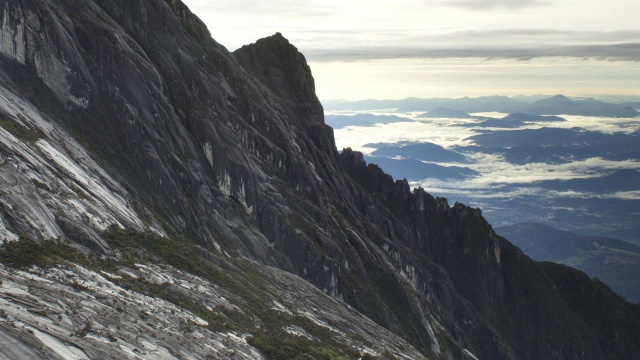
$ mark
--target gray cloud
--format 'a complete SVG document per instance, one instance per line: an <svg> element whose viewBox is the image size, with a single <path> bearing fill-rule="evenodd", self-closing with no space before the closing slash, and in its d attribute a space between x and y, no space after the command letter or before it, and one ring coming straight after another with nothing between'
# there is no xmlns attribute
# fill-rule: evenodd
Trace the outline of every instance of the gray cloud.
<svg viewBox="0 0 640 360"><path fill-rule="evenodd" d="M481 30L453 31L424 34L418 31L371 30L358 32L351 29L347 31L335 30L317 33L312 42L301 42L300 47L311 61L354 61L359 60L423 58L427 59L452 58L517 59L525 60L542 57L565 57L616 60L635 61L640 60L640 30L600 31L574 31L540 28L513 28Z"/></svg>
<svg viewBox="0 0 640 360"><path fill-rule="evenodd" d="M407 37L407 40L418 40L444 42L448 41L477 42L485 43L491 41L502 41L515 42L523 44L539 41L546 43L571 43L576 44L580 43L584 44L589 43L616 43L635 42L640 41L640 31L636 30L612 31L572 31L542 28L513 28L509 29L498 29L466 31L456 31L444 34L424 36L420 38L413 38Z"/></svg>
<svg viewBox="0 0 640 360"><path fill-rule="evenodd" d="M527 60L544 57L565 57L617 61L640 61L640 42L636 43L628 43L595 45L541 46L527 48L521 47L463 47L439 48L398 46L383 46L361 47L330 49L304 49L305 56L311 61L323 62L330 61L350 61L396 59L415 59L468 58L497 59L508 59Z"/></svg>
<svg viewBox="0 0 640 360"><path fill-rule="evenodd" d="M480 11L483 11L497 9L516 9L545 6L548 5L548 2L536 0L447 0L443 1L439 1L442 5L462 8Z"/></svg>
<svg viewBox="0 0 640 360"><path fill-rule="evenodd" d="M198 9L198 16L206 16L207 13L224 13L236 15L240 14L260 16L269 15L276 15L282 17L286 15L290 15L301 16L307 18L311 18L323 16L333 16L339 9L334 6L321 3L314 3L312 7L309 4L295 0L283 0L266 2L262 1L248 0L225 0L216 2L212 5L210 0L190 0L188 3L189 8Z"/></svg>
<svg viewBox="0 0 640 360"><path fill-rule="evenodd" d="M429 44L435 47L442 46L449 46L453 44L472 44L477 46L483 44L531 44L602 44L633 43L640 42L640 30L598 31L573 31L543 28L517 28L478 30L454 31L442 32L444 29L427 32L423 30L401 29L394 28L369 30L363 29L292 29L293 33L298 34L302 41L312 35L311 42L321 41L338 43L346 39L351 40L357 45L357 41L368 43L372 43L373 39L384 39L374 41L374 43L382 43L386 40L392 40L395 46Z"/></svg>

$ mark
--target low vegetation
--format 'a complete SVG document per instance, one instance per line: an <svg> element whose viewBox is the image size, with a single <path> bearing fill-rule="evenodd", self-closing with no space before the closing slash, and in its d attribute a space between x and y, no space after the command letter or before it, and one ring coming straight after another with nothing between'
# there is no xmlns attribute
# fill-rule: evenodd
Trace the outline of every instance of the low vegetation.
<svg viewBox="0 0 640 360"><path fill-rule="evenodd" d="M20 268L28 267L34 265L42 267L50 267L66 261L86 265L87 259L84 254L65 242L58 240L46 240L42 242L37 242L28 238L22 237L19 241L5 242L0 248L0 262L11 267Z"/></svg>
<svg viewBox="0 0 640 360"><path fill-rule="evenodd" d="M230 293L232 303L241 307L241 311L222 308L211 309L177 291L168 283L157 284L125 275L113 281L123 288L169 301L207 321L209 329L216 332L234 332L238 334L251 334L246 340L268 359L350 359L363 357L360 352L334 338L334 332L301 315L284 313L273 310L273 299L279 299L279 295L270 284L269 276L255 268L255 264L245 259L233 258L221 261L195 241L179 234L163 237L150 233L141 233L112 227L101 234L120 255L116 257L100 258L93 255L88 257L67 243L59 240L49 240L37 242L27 238L5 243L0 249L0 261L7 266L21 268L32 266L49 267L64 263L76 263L94 270L116 271L122 267L133 267L135 263L163 263L207 279ZM286 330L290 326L302 328L307 334L302 335Z"/></svg>
<svg viewBox="0 0 640 360"><path fill-rule="evenodd" d="M42 132L38 130L31 129L21 125L14 121L1 117L0 118L0 126L20 140L27 142L34 142L43 137L44 136Z"/></svg>

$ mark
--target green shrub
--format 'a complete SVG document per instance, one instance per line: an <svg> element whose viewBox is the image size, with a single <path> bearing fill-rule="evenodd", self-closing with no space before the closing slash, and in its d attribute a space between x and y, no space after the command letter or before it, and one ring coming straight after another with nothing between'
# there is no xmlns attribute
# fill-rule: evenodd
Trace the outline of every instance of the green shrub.
<svg viewBox="0 0 640 360"><path fill-rule="evenodd" d="M44 137L43 133L37 129L35 130L27 128L19 124L14 121L3 118L0 118L0 126L6 130L19 139L26 142L34 142L43 137Z"/></svg>
<svg viewBox="0 0 640 360"><path fill-rule="evenodd" d="M46 240L42 242L37 242L27 238L21 238L20 240L11 242L5 242L0 248L0 262L10 267L21 268L36 265L44 267L49 267L67 261L82 264L86 263L86 257L73 247L59 240Z"/></svg>

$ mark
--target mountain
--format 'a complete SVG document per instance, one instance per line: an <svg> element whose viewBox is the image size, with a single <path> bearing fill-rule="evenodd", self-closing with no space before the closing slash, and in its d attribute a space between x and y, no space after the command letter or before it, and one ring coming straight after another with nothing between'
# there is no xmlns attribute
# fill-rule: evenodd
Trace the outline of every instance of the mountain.
<svg viewBox="0 0 640 360"><path fill-rule="evenodd" d="M399 100L366 100L350 102L346 101L325 101L324 105L329 110L365 110L396 109L404 112L427 111L426 117L434 117L441 111L445 115L437 117L451 117L462 118L463 113L491 112L512 113L525 113L539 115L575 115L605 117L632 118L640 114L634 107L636 103L610 103L589 98L578 100L573 100L562 94L549 97L538 96L526 97L486 96L474 98L467 97L455 99L423 99L411 98ZM431 114L432 110L437 112Z"/></svg>
<svg viewBox="0 0 640 360"><path fill-rule="evenodd" d="M621 105L630 107L636 109L640 109L640 101L636 101L632 102L626 102L621 104Z"/></svg>
<svg viewBox="0 0 640 360"><path fill-rule="evenodd" d="M543 115L559 115L563 114L570 115L598 116L605 117L632 118L640 115L640 112L626 105L612 104L592 99L586 99L574 101L563 95L558 95L537 101L531 104L527 110L528 113Z"/></svg>
<svg viewBox="0 0 640 360"><path fill-rule="evenodd" d="M0 354L7 358L159 358L322 359L356 358L531 359L535 358L632 359L639 353L640 309L581 272L565 266L535 262L493 231L479 210L434 197L389 176L350 149L337 152L331 127L325 125L312 74L303 55L279 33L231 52L213 40L203 24L180 0L16 0L0 2L2 16L0 56L0 235L3 241L0 250Z"/></svg>
<svg viewBox="0 0 640 360"><path fill-rule="evenodd" d="M554 106L562 106L567 104L571 104L573 101L569 98L561 94L559 94L551 97L539 100L532 103L531 106L535 107Z"/></svg>
<svg viewBox="0 0 640 360"><path fill-rule="evenodd" d="M523 95L511 96L510 98L514 100L530 104L536 101L544 99L551 97L552 96L546 95L538 94L536 95Z"/></svg>
<svg viewBox="0 0 640 360"><path fill-rule="evenodd" d="M534 115L522 113L513 113L499 119L493 118L489 118L480 122L476 124L465 124L465 126L497 127L498 128L517 128L522 126L528 123L535 122L541 122L554 121L552 122L566 121L565 119L557 116L548 116Z"/></svg>
<svg viewBox="0 0 640 360"><path fill-rule="evenodd" d="M522 122L539 122L560 121L566 121L564 118L556 116L546 116L534 115L523 113L513 113L506 116L501 119L505 121Z"/></svg>
<svg viewBox="0 0 640 360"><path fill-rule="evenodd" d="M559 230L550 226L534 223L525 223L496 228L496 232L508 238L536 261L551 261L568 265L584 271L588 274L601 280L623 296L636 303L640 302L640 251L640 247L620 240L605 237L585 236Z"/></svg>
<svg viewBox="0 0 640 360"><path fill-rule="evenodd" d="M431 143L401 143L388 144L382 143L373 143L365 144L364 147L375 148L376 150L371 153L372 156L379 157L388 157L392 158L396 157L409 158L431 162L453 162L464 163L466 160L465 156L456 152L444 148L438 145Z"/></svg>
<svg viewBox="0 0 640 360"><path fill-rule="evenodd" d="M403 112L431 111L441 108L451 109L468 113L494 111L507 113L524 111L527 108L528 104L514 100L505 96L483 96L475 98L464 97L455 99L443 98L422 99L416 98L410 98L398 100L371 100L349 101L337 100L339 101L324 101L323 104L327 110L367 110L396 109Z"/></svg>
<svg viewBox="0 0 640 360"><path fill-rule="evenodd" d="M463 119L472 118L472 116L467 113L463 111L439 107L428 112L420 115L417 117L428 118L454 118Z"/></svg>
<svg viewBox="0 0 640 360"><path fill-rule="evenodd" d="M413 179L421 179L434 178L446 180L447 179L462 179L478 174L475 171L464 167L454 166L443 166L432 163L427 163L414 159L394 159L386 157L372 157L366 156L365 161L374 162L383 168L391 175L397 177L407 177Z"/></svg>

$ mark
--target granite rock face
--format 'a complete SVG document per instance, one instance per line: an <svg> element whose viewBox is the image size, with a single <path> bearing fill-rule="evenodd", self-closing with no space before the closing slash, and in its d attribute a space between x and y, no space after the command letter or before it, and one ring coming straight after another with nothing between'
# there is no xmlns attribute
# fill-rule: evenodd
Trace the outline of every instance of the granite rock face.
<svg viewBox="0 0 640 360"><path fill-rule="evenodd" d="M419 189L411 191L406 181L395 181L375 166L365 164L362 155L348 149L337 152L331 128L324 124L322 107L315 94L313 77L303 55L279 33L231 53L213 39L204 25L180 0L1 0L0 73L1 234L3 241L14 241L21 236L43 241L54 237L69 240L95 257L126 258L125 250L115 248L107 233L117 227L166 239L178 236L197 242L200 256L233 272L236 259L253 259L257 267L298 276L338 301L327 313L339 314L345 302L363 315L352 322L366 324L367 318L391 331L371 354L383 354L385 350L408 357L453 358L531 359L536 358L631 358L640 351L633 335L640 333L640 311L597 283L561 267L535 263L491 229L478 210L436 198ZM297 292L300 283L296 286L273 285L273 293ZM253 354L254 348L241 342L234 349L243 354ZM332 304L318 292L304 292L319 303ZM361 325L353 333L367 339ZM344 322L332 327L345 334ZM583 296L576 299L573 287L581 289ZM308 313L313 306L310 301L300 312ZM305 335L297 324L290 332ZM360 342L373 350L371 341ZM265 314L254 309L257 319Z"/></svg>

